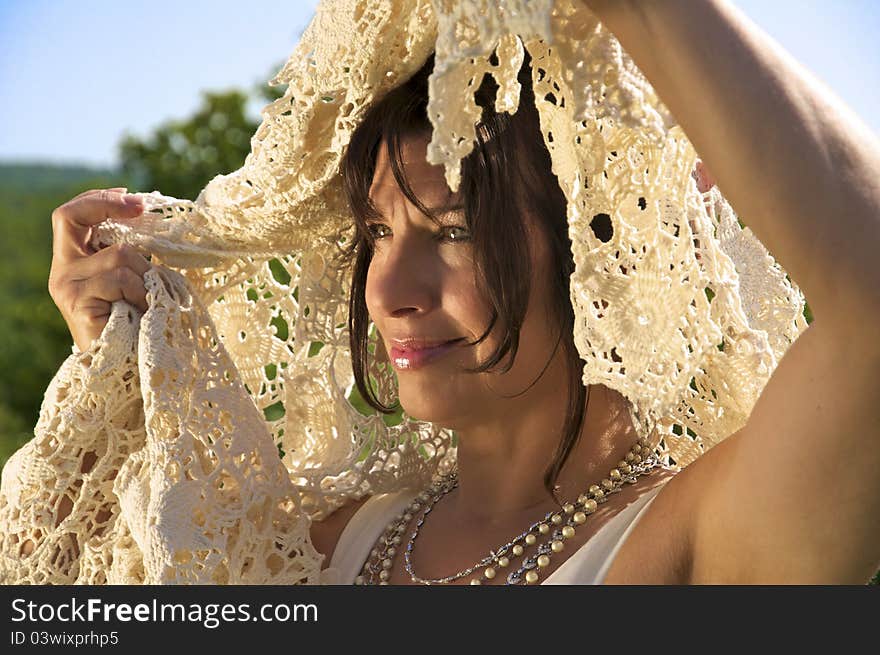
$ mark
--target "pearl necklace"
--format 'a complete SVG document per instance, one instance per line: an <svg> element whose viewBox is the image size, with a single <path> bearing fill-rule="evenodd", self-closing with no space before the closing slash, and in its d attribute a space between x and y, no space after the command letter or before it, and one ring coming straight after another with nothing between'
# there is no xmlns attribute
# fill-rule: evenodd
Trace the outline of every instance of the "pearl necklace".
<svg viewBox="0 0 880 655"><path fill-rule="evenodd" d="M424 584L445 584L469 575L479 569L484 569L481 576L471 579L470 584L477 585L495 578L499 570L510 566L510 555L522 556L526 547L536 545L540 536L551 535L537 546L536 554L525 557L520 566L507 575L507 584L533 584L539 580L538 570L549 567L551 556L564 550L564 541L574 538L576 531L609 495L619 492L625 483L634 484L637 478L654 470L661 463L646 439L641 438L599 485L593 485L574 502L562 504L562 511L552 510L504 545L490 551L488 555L475 564L452 575L436 579L424 579L415 574L411 560L413 547L424 520L438 501L458 485L457 470L433 484L429 491L422 491L408 508L395 517L380 536L363 566L363 573L355 579L355 585L387 584L395 556L414 514L424 510L406 547L405 566L413 582Z"/></svg>

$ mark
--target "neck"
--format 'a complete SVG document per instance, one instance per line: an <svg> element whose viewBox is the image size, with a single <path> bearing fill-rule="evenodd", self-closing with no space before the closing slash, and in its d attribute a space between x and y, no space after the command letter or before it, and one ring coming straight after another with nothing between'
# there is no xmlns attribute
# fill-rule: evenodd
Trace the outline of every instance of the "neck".
<svg viewBox="0 0 880 655"><path fill-rule="evenodd" d="M544 473L550 465L561 437L566 398L555 389L543 398L517 404L532 411L506 411L503 420L458 432L458 469L459 485L446 499L450 509L465 524L497 525L556 508L558 504L550 495L544 485ZM579 437L557 479L557 496L561 502L572 502L592 484L598 484L625 455L637 438L621 395L601 385L590 387L586 414Z"/></svg>

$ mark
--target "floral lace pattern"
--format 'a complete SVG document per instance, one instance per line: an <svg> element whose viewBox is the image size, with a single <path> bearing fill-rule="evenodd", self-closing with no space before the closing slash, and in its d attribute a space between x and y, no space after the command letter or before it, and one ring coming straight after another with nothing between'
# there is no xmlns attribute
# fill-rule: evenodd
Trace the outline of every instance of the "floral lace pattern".
<svg viewBox="0 0 880 655"><path fill-rule="evenodd" d="M780 358L805 327L802 294L748 229L743 229L717 187L701 195L691 175L698 154L616 39L580 3L395 0L324 0L291 57L272 82L289 85L283 96L267 106L243 168L212 180L194 202L145 193L146 213L137 220L109 220L94 230L94 243L130 242L153 253L153 268L145 275L150 309L144 315L117 301L107 328L86 354L74 352L49 385L33 440L8 460L0 489L0 578L6 582L295 584L321 582L320 557L308 538L309 521L322 518L350 499L411 486L422 487L455 465L452 432L405 415L398 426L358 412L348 399L353 386L347 328L349 273L338 255L353 231L338 166L352 132L371 103L416 72L436 49L428 109L434 129L427 160L444 165L449 186L458 187L460 159L472 149L476 113L473 94L485 73L499 82L498 109L516 111L520 100L517 74L526 49L533 61L533 83L542 132L565 197L575 265L570 291L584 384L604 383L629 398L638 432L651 440L667 465L684 466L742 426ZM371 376L384 400L393 399L397 382L389 364L371 357ZM599 215L611 223L612 236L602 242L590 226Z"/></svg>

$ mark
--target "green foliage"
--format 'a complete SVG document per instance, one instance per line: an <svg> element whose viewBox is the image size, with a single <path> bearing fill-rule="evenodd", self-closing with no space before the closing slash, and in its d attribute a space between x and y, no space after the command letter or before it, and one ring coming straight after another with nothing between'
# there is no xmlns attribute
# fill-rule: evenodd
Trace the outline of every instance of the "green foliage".
<svg viewBox="0 0 880 655"><path fill-rule="evenodd" d="M246 117L247 93L240 91L204 93L201 106L187 119L165 123L143 140L128 135L120 143L122 171L36 163L0 164L0 228L5 238L0 239L0 369L0 465L33 434L45 390L61 363L71 353L72 339L62 317L47 291L52 249L51 213L55 208L87 189L126 186L132 191L158 191L181 198L194 198L214 175L239 169L250 149L250 138L258 124ZM271 101L283 94L283 87L254 86L255 98Z"/></svg>
<svg viewBox="0 0 880 655"><path fill-rule="evenodd" d="M0 464L4 463L13 453L30 440L33 435L30 427L23 417L13 411L6 404L0 404Z"/></svg>
<svg viewBox="0 0 880 655"><path fill-rule="evenodd" d="M241 167L250 147L250 139L258 124L245 116L247 96L238 90L219 93L204 92L201 105L193 116L181 121L171 121L158 127L148 139L142 140L130 135L123 138L120 148L124 171L133 181L133 187L142 190L158 190L165 194L181 198L194 199L200 190L218 173L228 173Z"/></svg>
<svg viewBox="0 0 880 655"><path fill-rule="evenodd" d="M52 247L51 213L58 206L86 189L125 185L125 180L109 171L69 166L62 167L30 164L17 165L0 165L0 229L5 236L0 242L0 334L0 463L31 437L45 389L61 363L71 352L72 338L47 289Z"/></svg>
<svg viewBox="0 0 880 655"><path fill-rule="evenodd" d="M164 194L192 200L212 178L219 174L227 174L240 168L250 150L250 140L259 123L248 118L246 113L249 96L239 89L220 92L203 91L201 104L193 115L184 119L168 121L159 126L145 139L126 134L119 145L123 172L132 181L131 190L146 191L159 190ZM258 99L273 101L283 94L284 86L256 85L253 89Z"/></svg>
<svg viewBox="0 0 880 655"><path fill-rule="evenodd" d="M162 124L144 140L128 134L121 141L122 172L77 167L34 164L0 165L0 228L5 237L0 241L0 369L0 465L32 436L45 389L61 363L69 354L72 341L63 319L48 294L47 284L52 248L51 210L87 189L126 186L133 191L158 191L180 198L194 198L213 176L231 172L243 165L257 123L246 116L247 94L236 91L204 92L201 106L188 118ZM260 85L254 89L261 99L271 102L282 95L283 89ZM354 387L349 398L357 410L366 415L375 414ZM278 261L272 261L273 274L286 284L290 277ZM266 417L271 421L283 416L283 407L277 404L266 409ZM382 417L386 425L396 425L403 419L400 407L394 414ZM278 324L279 336L285 335L290 326ZM309 355L315 355L323 345L315 342ZM808 323L813 321L809 307L804 310ZM880 571L871 582L880 585Z"/></svg>

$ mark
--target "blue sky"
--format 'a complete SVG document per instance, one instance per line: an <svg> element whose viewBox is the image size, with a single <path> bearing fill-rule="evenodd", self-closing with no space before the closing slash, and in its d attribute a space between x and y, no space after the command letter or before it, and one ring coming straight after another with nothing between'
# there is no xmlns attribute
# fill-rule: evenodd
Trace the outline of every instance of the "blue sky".
<svg viewBox="0 0 880 655"><path fill-rule="evenodd" d="M282 2L215 0L209 3L154 0L147 2L111 2L107 0L0 0L0 160L32 160L109 165L116 164L116 143L126 130L143 136L164 120L185 117L197 107L201 90L248 87L267 80L292 51L318 3L306 0ZM741 9L827 84L880 135L880 2L871 0L733 0ZM251 109L257 116L259 103Z"/></svg>

